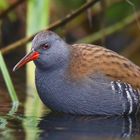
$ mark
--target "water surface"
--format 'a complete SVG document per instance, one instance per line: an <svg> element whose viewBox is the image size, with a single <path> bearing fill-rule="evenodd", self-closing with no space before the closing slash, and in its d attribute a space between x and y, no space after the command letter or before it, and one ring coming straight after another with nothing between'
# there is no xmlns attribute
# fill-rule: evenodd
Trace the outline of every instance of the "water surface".
<svg viewBox="0 0 140 140"><path fill-rule="evenodd" d="M31 116L27 114L25 117L24 112L24 110L22 105L21 104L16 113L12 112L13 111L9 112L12 106L6 105L2 106L0 106L0 110L1 114L0 119L0 138L3 139L8 139L12 140L17 139L28 139L32 140L36 139L45 140L61 140L65 139L70 140L91 140L95 139L95 140L99 139L106 140L110 139L114 140L119 139L124 139L128 138L131 140L131 139L136 140L140 139L140 117L136 117L132 116L128 117L111 117L83 116L65 115L67 114L54 113L46 111L47 109L43 109L42 117Z"/></svg>

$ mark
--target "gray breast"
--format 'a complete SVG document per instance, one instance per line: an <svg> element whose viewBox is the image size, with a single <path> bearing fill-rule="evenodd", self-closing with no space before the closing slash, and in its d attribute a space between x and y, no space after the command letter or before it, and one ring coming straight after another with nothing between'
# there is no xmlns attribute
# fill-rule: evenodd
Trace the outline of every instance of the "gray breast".
<svg viewBox="0 0 140 140"><path fill-rule="evenodd" d="M48 72L42 72L36 71L36 84L39 95L42 100L47 106L56 111L70 113L74 114L91 115L115 115L130 114L136 112L137 112L139 104L139 97L138 90L134 90L130 85L123 83L117 82L105 81L101 79L99 79L95 81L94 79L86 80L76 83L78 82L71 81L65 78L63 69L58 71L59 70L51 72L47 71Z"/></svg>

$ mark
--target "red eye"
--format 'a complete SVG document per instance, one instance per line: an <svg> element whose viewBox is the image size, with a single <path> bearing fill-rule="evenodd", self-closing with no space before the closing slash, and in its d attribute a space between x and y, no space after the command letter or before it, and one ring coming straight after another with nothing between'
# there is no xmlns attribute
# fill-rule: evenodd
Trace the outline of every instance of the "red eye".
<svg viewBox="0 0 140 140"><path fill-rule="evenodd" d="M48 44L43 44L42 47L45 51L46 50L49 48Z"/></svg>

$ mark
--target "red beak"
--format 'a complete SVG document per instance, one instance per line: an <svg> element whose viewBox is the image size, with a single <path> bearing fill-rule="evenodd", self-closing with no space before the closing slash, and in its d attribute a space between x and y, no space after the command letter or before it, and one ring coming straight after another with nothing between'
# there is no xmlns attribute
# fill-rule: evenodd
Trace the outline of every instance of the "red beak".
<svg viewBox="0 0 140 140"><path fill-rule="evenodd" d="M40 54L38 53L40 52L34 51L32 50L31 52L26 55L17 63L13 69L13 71L15 71L26 64L27 63L33 60L34 60L38 59Z"/></svg>

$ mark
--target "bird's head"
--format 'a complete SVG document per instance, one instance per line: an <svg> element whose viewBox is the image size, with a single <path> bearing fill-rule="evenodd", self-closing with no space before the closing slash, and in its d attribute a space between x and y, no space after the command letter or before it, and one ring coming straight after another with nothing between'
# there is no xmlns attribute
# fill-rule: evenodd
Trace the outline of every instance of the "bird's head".
<svg viewBox="0 0 140 140"><path fill-rule="evenodd" d="M34 61L37 67L37 68L44 69L62 66L66 59L68 55L68 44L65 43L58 35L51 31L43 31L39 33L34 37L34 38L32 42L32 47L30 52L26 55L17 63L13 69L13 71L17 70L18 69L26 64L31 61Z"/></svg>

